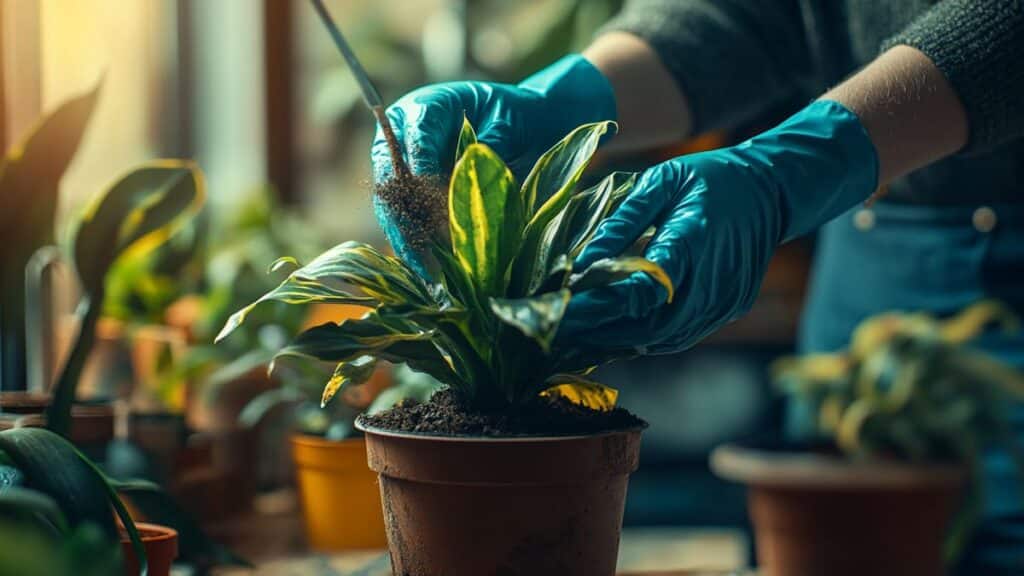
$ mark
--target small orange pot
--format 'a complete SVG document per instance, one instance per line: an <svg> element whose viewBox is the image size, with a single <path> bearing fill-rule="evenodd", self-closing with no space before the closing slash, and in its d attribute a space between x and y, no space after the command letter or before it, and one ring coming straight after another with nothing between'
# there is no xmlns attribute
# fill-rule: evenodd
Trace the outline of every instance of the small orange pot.
<svg viewBox="0 0 1024 576"><path fill-rule="evenodd" d="M178 533L174 529L160 525L144 523L136 523L136 527L140 534L146 553L149 576L169 576L172 563L178 554ZM140 572L138 560L131 542L126 532L122 530L121 541L124 570L125 576L138 576Z"/></svg>
<svg viewBox="0 0 1024 576"><path fill-rule="evenodd" d="M368 467L365 442L362 438L339 441L333 441L306 435L297 434L292 436L293 457L296 465L296 478L305 521L308 544L315 549L325 551L386 548L387 543L377 477Z"/></svg>

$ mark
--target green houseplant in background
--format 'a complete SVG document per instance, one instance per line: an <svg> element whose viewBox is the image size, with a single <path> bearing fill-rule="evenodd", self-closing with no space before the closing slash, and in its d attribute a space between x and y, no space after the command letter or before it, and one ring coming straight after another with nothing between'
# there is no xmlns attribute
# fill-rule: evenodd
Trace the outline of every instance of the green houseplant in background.
<svg viewBox="0 0 1024 576"><path fill-rule="evenodd" d="M38 123L21 142L7 151L0 166L0 196L4 209L0 215L0 226L4 231L4 239L0 246L0 281L2 285L0 307L0 346L2 348L0 390L22 390L26 385L25 298L25 268L29 260L38 249L53 243L60 179L73 158L89 120L99 93L98 87L64 103Z"/></svg>
<svg viewBox="0 0 1024 576"><path fill-rule="evenodd" d="M297 335L279 354L338 363L322 394L325 404L344 386L359 385L377 360L401 363L435 378L447 387L425 404L404 403L359 423L366 432L370 465L379 475L394 571L405 574L509 573L608 576L614 574L627 477L637 464L642 421L615 407L616 391L585 378L597 363L612 359L556 345L553 338L571 293L620 280L638 272L652 275L672 295L672 286L661 269L643 258L625 257L599 261L585 271L572 271L572 262L606 216L623 200L634 182L633 175L613 174L591 189L576 186L600 140L614 124L607 122L581 126L544 154L520 188L496 153L477 141L471 127L464 122L449 191L448 216L450 239L433 242L437 281L425 281L403 262L358 242L342 243L291 273L281 285L231 317L219 338L227 338L257 307L274 300L298 305L319 302L358 304L373 308L363 318L316 326ZM419 238L445 238L433 230L422 230Z"/></svg>
<svg viewBox="0 0 1024 576"><path fill-rule="evenodd" d="M807 423L806 442L777 446L725 446L712 455L712 465L721 476L750 484L750 507L758 544L760 565L770 574L942 574L966 542L981 510L981 457L987 448L1002 448L1015 458L1019 471L1024 469L1021 447L1014 436L1007 416L1014 403L1024 397L1024 375L969 346L969 342L994 323L999 330L1019 330L1019 320L1001 304L984 300L943 322L922 313L889 313L867 319L854 331L848 352L781 359L774 368L777 382L801 421ZM899 552L888 547L899 541Z"/></svg>

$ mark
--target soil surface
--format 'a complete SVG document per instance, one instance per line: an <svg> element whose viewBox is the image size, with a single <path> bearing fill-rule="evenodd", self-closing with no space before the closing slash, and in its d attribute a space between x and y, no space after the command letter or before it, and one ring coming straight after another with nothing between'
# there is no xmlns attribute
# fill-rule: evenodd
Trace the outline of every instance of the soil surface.
<svg viewBox="0 0 1024 576"><path fill-rule="evenodd" d="M561 398L555 399L538 397L536 401L514 409L489 413L468 410L450 390L440 390L426 403L407 400L384 412L370 416L364 415L359 418L363 425L386 430L456 436L488 436L492 437L570 435L587 434L646 426L646 422L624 409L618 408L608 412L602 412L579 406Z"/></svg>

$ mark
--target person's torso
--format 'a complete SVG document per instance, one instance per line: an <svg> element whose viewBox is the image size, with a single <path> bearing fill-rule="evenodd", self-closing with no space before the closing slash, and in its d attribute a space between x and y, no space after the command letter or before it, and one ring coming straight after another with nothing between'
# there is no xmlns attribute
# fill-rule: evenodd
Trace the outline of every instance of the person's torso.
<svg viewBox="0 0 1024 576"><path fill-rule="evenodd" d="M902 31L935 4L937 0L844 0L838 3L831 0L802 0L805 24L818 71L817 86L812 88L819 91L834 84L874 59L885 41ZM1024 139L1019 139L982 154L952 156L890 183L885 201L904 204L954 205L981 205L1024 202Z"/></svg>

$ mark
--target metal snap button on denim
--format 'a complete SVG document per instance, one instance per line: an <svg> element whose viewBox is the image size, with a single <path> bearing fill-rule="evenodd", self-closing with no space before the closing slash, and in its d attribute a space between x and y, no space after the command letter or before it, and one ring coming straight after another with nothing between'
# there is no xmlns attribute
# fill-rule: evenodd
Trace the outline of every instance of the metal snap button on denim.
<svg viewBox="0 0 1024 576"><path fill-rule="evenodd" d="M875 224L875 213L869 209L860 209L853 214L853 223L856 229L863 231L867 231L873 228Z"/></svg>
<svg viewBox="0 0 1024 576"><path fill-rule="evenodd" d="M972 216L972 224L977 231L983 233L989 233L996 227L998 219L994 210L987 206L981 206L975 210Z"/></svg>

